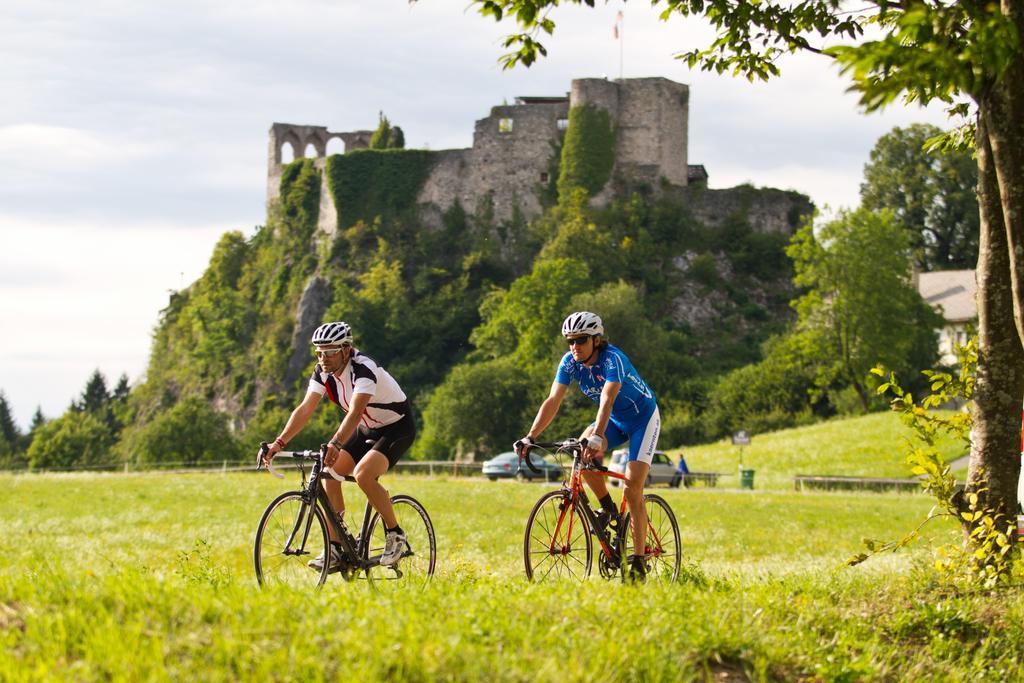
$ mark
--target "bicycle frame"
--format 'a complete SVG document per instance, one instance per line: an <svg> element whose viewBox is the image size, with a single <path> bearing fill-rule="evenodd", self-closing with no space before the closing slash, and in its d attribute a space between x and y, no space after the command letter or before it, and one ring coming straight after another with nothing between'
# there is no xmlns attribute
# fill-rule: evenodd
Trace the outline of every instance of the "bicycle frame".
<svg viewBox="0 0 1024 683"><path fill-rule="evenodd" d="M340 546L343 558L355 570L364 570L379 564L380 556L368 557L369 527L373 512L371 504L367 501L359 534L355 539L339 523L320 480L330 477L340 481L355 481L354 477L335 475L323 466L324 447L319 451L279 451L274 458L291 458L297 461L297 465L302 471L303 482L301 490L303 505L296 517L295 523L284 550L284 554L301 554L304 550L313 521L312 507L319 505L334 536L332 540ZM261 453L257 467L264 466L277 478L285 477L273 467L272 462L264 461ZM298 548L293 549L292 544L303 525L301 541ZM311 469L307 480L303 462L310 461Z"/></svg>

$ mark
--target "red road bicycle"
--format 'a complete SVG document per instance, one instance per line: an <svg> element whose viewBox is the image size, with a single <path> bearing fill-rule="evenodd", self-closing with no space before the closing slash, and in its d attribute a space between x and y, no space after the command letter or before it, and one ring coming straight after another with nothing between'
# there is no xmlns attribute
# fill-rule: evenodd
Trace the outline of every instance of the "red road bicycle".
<svg viewBox="0 0 1024 683"><path fill-rule="evenodd" d="M547 493L536 502L528 518L524 542L524 559L527 578L537 582L555 578L567 578L582 582L590 576L594 556L593 538L598 542L597 562L600 575L607 579L627 579L626 557L641 554L645 559L648 580L674 581L678 578L681 562L679 527L672 509L664 499L654 494L644 494L644 502L648 517L648 525L643 552L634 550L630 519L624 497L620 507L620 523L615 527L599 528L597 514L592 508L583 486L582 471L591 470L613 479L624 480L625 476L594 463L585 462L582 457L583 443L575 438L559 442L532 444L524 454L525 463L532 471L539 472L529 456L534 449L556 455L564 454L572 456L572 470L561 489Z"/></svg>

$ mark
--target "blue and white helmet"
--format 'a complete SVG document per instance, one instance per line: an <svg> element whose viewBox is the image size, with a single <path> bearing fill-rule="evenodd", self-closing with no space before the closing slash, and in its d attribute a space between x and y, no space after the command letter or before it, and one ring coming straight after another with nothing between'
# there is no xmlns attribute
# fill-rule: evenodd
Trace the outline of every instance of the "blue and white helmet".
<svg viewBox="0 0 1024 683"><path fill-rule="evenodd" d="M352 344L352 333L350 325L344 322L339 321L325 323L318 327L314 332L312 336L311 343L319 346L327 345Z"/></svg>
<svg viewBox="0 0 1024 683"><path fill-rule="evenodd" d="M564 321L562 325L562 335L565 337L573 337L583 335L603 335L604 331L602 320L599 316L591 312L584 311L571 313Z"/></svg>

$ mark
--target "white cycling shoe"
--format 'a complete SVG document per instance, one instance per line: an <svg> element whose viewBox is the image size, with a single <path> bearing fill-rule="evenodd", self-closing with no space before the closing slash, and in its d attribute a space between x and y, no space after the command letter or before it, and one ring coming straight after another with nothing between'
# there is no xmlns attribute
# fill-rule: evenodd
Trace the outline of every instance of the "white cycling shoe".
<svg viewBox="0 0 1024 683"><path fill-rule="evenodd" d="M384 553L380 556L380 565L393 566L401 559L409 548L405 533L392 532L388 532L386 536Z"/></svg>
<svg viewBox="0 0 1024 683"><path fill-rule="evenodd" d="M318 556L307 563L307 566L317 571L321 571L324 567L326 550ZM340 565L341 561L341 557L339 552L335 546L331 543L330 547L331 563L330 570L337 569Z"/></svg>

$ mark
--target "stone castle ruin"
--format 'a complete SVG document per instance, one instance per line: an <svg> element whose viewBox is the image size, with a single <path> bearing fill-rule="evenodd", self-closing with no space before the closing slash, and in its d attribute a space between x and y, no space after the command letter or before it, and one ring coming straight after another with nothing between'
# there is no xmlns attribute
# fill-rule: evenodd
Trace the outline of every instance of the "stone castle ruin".
<svg viewBox="0 0 1024 683"><path fill-rule="evenodd" d="M574 79L566 96L516 98L515 104L495 106L487 117L476 121L472 148L437 151L428 176L420 190L416 202L428 215L438 216L457 201L469 212L488 201L496 220L508 220L517 212L528 221L542 214L540 189L552 182L552 157L557 154L570 121L570 111L585 106L607 113L614 130L614 162L609 178L687 193L695 216L712 225L737 203L734 190L706 190L708 175L703 166L688 163L688 121L689 87L661 77L610 80L602 78ZM317 168L325 169L327 142L340 138L346 152L367 148L373 131L331 132L326 127L273 123L269 133L267 202L279 197L283 146L291 145L296 159L303 158L308 147L315 149ZM745 193L743 201L752 226L757 230L793 232L794 203L807 205L806 198L794 199L794 193ZM337 208L327 185L327 174L323 172L319 226L327 234L337 231ZM611 196L613 181L609 179L600 191L593 193L593 201L603 203Z"/></svg>

